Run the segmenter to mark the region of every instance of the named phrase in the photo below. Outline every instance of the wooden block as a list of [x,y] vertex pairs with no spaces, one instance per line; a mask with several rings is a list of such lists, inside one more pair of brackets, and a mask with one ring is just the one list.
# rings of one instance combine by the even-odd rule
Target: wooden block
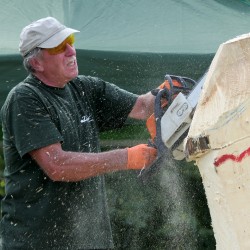
[[221,44],[215,56],[209,69],[202,93],[199,100],[184,147],[187,154],[187,159],[196,161],[198,167],[202,178],[207,198],[212,220],[212,224],[216,239],[217,249],[250,249],[250,215],[248,215],[250,210],[250,102],[250,35],[246,34]]

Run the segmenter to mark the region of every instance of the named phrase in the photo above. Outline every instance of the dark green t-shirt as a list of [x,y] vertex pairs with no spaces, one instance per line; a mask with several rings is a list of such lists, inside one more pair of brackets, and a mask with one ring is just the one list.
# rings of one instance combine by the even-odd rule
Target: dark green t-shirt
[[10,92],[1,111],[5,165],[6,195],[2,202],[2,211],[1,230],[3,245],[3,249],[87,249],[112,248],[113,244],[109,218],[107,208],[104,177],[100,176],[77,182],[55,182],[49,179],[28,153],[32,150],[58,142],[61,142],[63,150],[79,152],[100,152],[99,131],[119,127],[124,123],[138,96],[120,89],[116,86],[97,78],[80,76],[71,81],[62,89],[47,86],[31,75]]

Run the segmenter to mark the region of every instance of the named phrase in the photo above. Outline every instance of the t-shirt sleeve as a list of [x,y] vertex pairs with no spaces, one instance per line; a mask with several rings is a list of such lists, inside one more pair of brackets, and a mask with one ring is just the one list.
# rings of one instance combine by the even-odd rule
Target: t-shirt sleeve
[[63,140],[59,132],[52,121],[51,117],[43,104],[39,100],[35,98],[31,95],[20,93],[16,93],[10,102],[8,106],[8,112],[6,114],[5,121],[8,125],[10,136],[15,142],[15,144],[20,155],[22,157],[27,153],[31,151]]
[[91,77],[92,82],[91,89],[92,93],[92,97],[95,101],[95,112],[96,120],[101,131],[117,128],[121,127],[123,125],[132,109],[133,108],[138,97],[139,96],[130,92],[120,88],[113,84],[102,80],[98,78]]

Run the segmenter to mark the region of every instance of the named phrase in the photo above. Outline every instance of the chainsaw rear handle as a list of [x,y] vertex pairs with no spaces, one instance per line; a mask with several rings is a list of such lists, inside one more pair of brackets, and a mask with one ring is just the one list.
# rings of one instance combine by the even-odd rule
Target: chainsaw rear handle
[[168,98],[169,92],[166,87],[161,90],[160,89],[157,95],[156,94],[155,103],[155,107],[154,111],[155,115],[156,131],[156,136],[154,140],[154,143],[158,151],[158,155],[164,153],[166,149],[166,147],[164,144],[162,140],[161,129],[161,119],[164,114],[164,111],[162,106],[161,105],[161,101],[164,96],[167,98]]
[[148,145],[157,148],[157,157],[155,161],[148,167],[144,169],[141,170],[138,176],[144,183],[149,179],[151,175],[155,174],[162,165],[165,158],[164,155],[167,154],[168,149],[167,148],[163,142],[161,138],[161,118],[164,114],[164,112],[161,105],[161,101],[163,97],[163,96],[167,96],[169,93],[166,88],[162,88],[164,89],[159,89],[155,99],[155,104],[154,109],[156,128],[156,134],[155,138],[150,141]]

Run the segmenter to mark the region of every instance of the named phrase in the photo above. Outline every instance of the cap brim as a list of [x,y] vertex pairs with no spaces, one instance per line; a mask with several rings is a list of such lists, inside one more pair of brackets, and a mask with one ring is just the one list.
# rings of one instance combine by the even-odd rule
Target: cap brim
[[74,29],[68,28],[66,28],[64,29],[52,36],[48,39],[42,43],[37,46],[37,47],[44,48],[53,48],[57,46],[61,43],[70,35],[74,33],[81,32],[79,31]]

